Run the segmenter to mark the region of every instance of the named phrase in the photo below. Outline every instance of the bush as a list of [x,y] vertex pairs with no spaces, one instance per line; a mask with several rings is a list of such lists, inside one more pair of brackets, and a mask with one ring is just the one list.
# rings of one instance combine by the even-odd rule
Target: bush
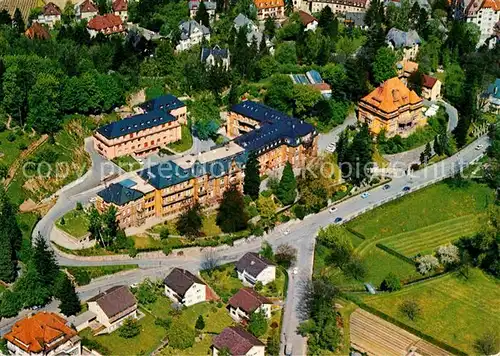
[[29,147],[25,144],[27,143],[21,142],[18,146],[19,150],[23,151],[27,149]]
[[500,340],[496,332],[486,332],[485,334],[474,342],[474,348],[479,354],[484,355],[492,355],[497,354],[500,349]]
[[418,316],[419,316],[421,311],[420,307],[416,301],[411,299],[409,300],[405,300],[400,306],[400,312],[413,322]]
[[169,246],[164,246],[162,249],[162,251],[165,255],[166,256],[170,255],[172,251],[172,248]]
[[170,318],[156,318],[155,321],[155,325],[160,326],[167,330],[169,329],[172,323],[172,319]]
[[262,311],[258,311],[260,312],[255,312],[251,314],[248,326],[248,331],[258,338],[259,337],[260,337],[266,333],[268,327],[268,323],[267,319],[265,315]]
[[195,332],[192,328],[185,324],[179,323],[174,328],[170,328],[167,333],[169,344],[172,348],[182,350],[192,347],[195,341]]
[[5,131],[7,127],[6,128],[6,123],[4,122],[0,122],[0,132],[4,132]]
[[60,225],[63,226],[66,224],[65,221],[64,217],[65,216],[61,217],[60,221]]
[[81,202],[77,202],[76,205],[76,209],[77,211],[81,211],[83,210],[83,206]]
[[265,190],[261,192],[261,195],[266,198],[268,198],[272,196],[273,192],[270,190]]
[[130,247],[128,251],[128,255],[132,258],[136,257],[138,252],[136,248],[134,247]]
[[160,239],[163,240],[164,240],[168,238],[170,234],[168,228],[164,227],[166,228],[162,228],[160,232]]
[[223,303],[219,301],[217,304],[217,308],[219,308],[219,309],[223,307]]
[[82,337],[81,342],[82,346],[84,346],[91,350],[94,350],[104,355],[110,354],[110,353],[109,349],[97,342],[97,341],[89,339],[85,337]]
[[387,291],[391,292],[400,290],[402,287],[400,279],[394,274],[391,271],[385,278],[382,282],[379,288],[383,291]]
[[84,269],[78,268],[74,269],[69,269],[68,271],[75,279],[76,283],[80,286],[86,285],[90,283],[91,281],[91,277],[88,271]]
[[261,281],[257,281],[254,287],[255,290],[257,291],[261,291],[263,289],[263,285]]
[[151,304],[155,302],[157,298],[155,287],[149,280],[146,280],[140,284],[136,294],[137,299],[140,304],[145,305]]
[[306,210],[304,206],[300,204],[296,204],[292,209],[292,213],[296,216],[295,217],[301,220],[303,220],[306,215]]
[[7,140],[10,142],[12,142],[16,140],[16,137],[14,133],[10,132],[7,136]]
[[195,326],[196,330],[203,330],[205,327],[205,322],[203,316],[204,315],[199,315],[199,316],[196,321]]
[[135,319],[131,318],[127,318],[123,324],[118,330],[118,334],[120,337],[129,339],[139,335],[140,331],[141,331],[140,327]]

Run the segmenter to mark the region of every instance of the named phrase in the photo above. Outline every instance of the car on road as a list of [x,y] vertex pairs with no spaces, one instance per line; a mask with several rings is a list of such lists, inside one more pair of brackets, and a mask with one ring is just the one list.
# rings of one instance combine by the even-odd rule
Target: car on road
[[341,223],[343,219],[340,217],[336,217],[334,220],[334,224],[339,224]]
[[284,353],[285,355],[286,356],[291,356],[292,354],[292,345],[290,344],[286,344]]
[[329,208],[329,213],[333,213],[333,212],[337,211],[337,207],[335,206],[333,206]]
[[382,189],[385,190],[386,190],[390,189],[390,185],[389,184],[385,184]]
[[367,192],[365,192],[361,194],[361,198],[365,199],[369,197],[371,195]]
[[298,274],[298,267],[294,267],[292,271],[293,274],[296,275]]
[[407,192],[411,190],[412,189],[408,186],[405,186],[403,189],[404,192]]
[[480,150],[484,148],[484,145],[480,144],[479,144],[475,146],[475,150]]

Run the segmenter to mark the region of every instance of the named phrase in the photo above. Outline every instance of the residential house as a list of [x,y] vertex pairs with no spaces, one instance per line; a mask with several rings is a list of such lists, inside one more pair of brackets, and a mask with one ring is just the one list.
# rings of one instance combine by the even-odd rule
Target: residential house
[[236,269],[239,279],[245,284],[253,286],[258,282],[260,282],[265,285],[275,280],[276,276],[276,267],[274,263],[257,253],[251,252],[247,252],[236,264]]
[[74,10],[75,8],[75,15],[77,19],[82,20],[88,20],[98,15],[98,9],[96,5],[90,0],[83,0],[83,1],[76,4]]
[[179,303],[187,307],[207,300],[207,285],[195,275],[188,271],[180,268],[174,268],[166,278],[164,279],[165,291],[166,296],[174,302]]
[[36,20],[32,21],[34,22],[38,22],[38,23],[47,25],[50,28],[52,28],[56,22],[61,21],[61,13],[62,15],[61,9],[57,5],[52,2],[49,2],[44,6],[42,10],[42,14],[38,16]]
[[194,20],[187,20],[189,21],[184,21],[179,25],[180,35],[180,39],[179,43],[176,47],[176,51],[183,51],[188,49],[196,45],[201,43],[204,38],[207,42],[210,41],[210,30],[205,26],[199,23]]
[[309,9],[311,13],[317,13],[327,6],[331,9],[334,14],[339,14],[354,13],[365,12],[367,7],[368,1],[366,0],[311,0],[309,3],[310,8]]
[[99,127],[93,135],[94,145],[97,152],[108,159],[113,159],[120,156],[129,155],[135,155],[140,156],[158,151],[163,146],[181,139],[181,124],[186,124],[186,105],[174,96],[170,94],[159,97],[141,105],[142,112],[115,122]]
[[330,85],[324,82],[319,72],[315,70],[311,70],[303,74],[290,74],[292,81],[296,84],[307,85],[317,90],[321,93],[323,97],[327,99],[331,98],[332,91]]
[[272,301],[256,292],[254,289],[246,287],[241,289],[229,299],[227,307],[232,318],[238,322],[245,320],[249,320],[252,314],[262,312],[268,320],[271,316]]
[[48,356],[65,355],[81,355],[81,342],[75,330],[69,326],[67,320],[57,314],[50,312],[40,312],[26,317],[18,321],[12,326],[11,331],[4,335],[7,342],[7,349],[10,355],[28,356],[29,355],[44,355]]
[[424,74],[422,78],[422,97],[428,100],[432,101],[436,101],[441,98],[441,88],[442,84],[440,80],[434,77]]
[[368,26],[365,24],[364,19],[366,13],[364,12],[346,12],[344,15],[344,24],[349,27],[354,28],[354,27],[364,29],[362,30],[367,30]]
[[482,95],[484,104],[483,105],[483,111],[488,111],[496,114],[500,114],[500,78],[497,78],[494,83],[490,84],[484,94]]
[[106,35],[110,35],[120,33],[125,31],[125,27],[123,26],[123,22],[121,17],[117,15],[113,14],[106,14],[101,16],[96,16],[89,20],[87,27],[91,37],[95,37],[99,33]]
[[411,30],[407,32],[400,30],[396,28],[391,28],[388,33],[386,37],[386,42],[391,49],[396,50],[401,50],[403,55],[403,60],[415,60],[417,56],[418,52],[419,46],[422,43],[418,34],[415,30]]
[[406,85],[408,85],[408,80],[418,69],[418,63],[412,61],[406,60],[402,60],[404,61],[401,61],[396,64],[398,77]]
[[358,107],[358,121],[368,124],[370,131],[374,134],[379,134],[383,129],[388,137],[398,135],[406,137],[415,131],[419,127],[423,127],[426,123],[426,119],[422,114],[421,110],[423,105],[423,100],[412,90],[408,89],[400,79],[396,77],[388,80],[383,83],[369,94],[360,100]]
[[282,19],[285,15],[285,7],[284,0],[254,0],[254,4],[257,10],[257,20],[262,21],[269,17],[277,19]]
[[212,356],[218,356],[222,350],[227,350],[231,356],[265,356],[265,345],[257,338],[241,327],[235,326],[237,327],[227,327],[218,335],[213,338],[212,343]]
[[[247,30],[247,44],[250,45],[254,39],[259,46],[264,35],[254,23],[254,22],[249,19],[244,15],[240,13],[234,20],[233,23],[234,28],[238,31],[245,26]],[[266,45],[269,49],[271,54],[275,53],[274,52],[273,43],[266,37],[265,42],[266,40]]]
[[264,174],[282,167],[288,162],[295,168],[305,167],[306,161],[317,155],[317,133],[313,125],[292,117],[259,103],[250,101],[244,101],[231,107],[228,112],[226,125],[226,133],[230,138],[234,138],[234,142],[250,153],[257,154],[260,165],[260,173]]
[[48,30],[45,26],[37,22],[33,22],[33,23],[25,32],[25,36],[30,39],[40,39],[47,40],[51,38],[50,32]]
[[467,18],[467,22],[476,24],[480,30],[480,37],[477,47],[481,46],[489,40],[489,47],[493,48],[496,43],[495,36],[495,26],[498,21],[500,21],[500,0],[484,0],[480,1],[476,0],[470,2],[466,10]]
[[112,3],[112,10],[114,15],[119,16],[122,20],[123,22],[127,22],[128,18],[128,0],[114,0]]
[[211,21],[215,20],[216,12],[216,8],[217,6],[215,1],[207,1],[193,0],[189,0],[188,5],[191,19],[194,19],[198,10],[201,1],[202,2],[203,2],[208,13]]
[[302,23],[305,28],[304,31],[312,31],[314,32],[317,28],[318,24],[318,20],[313,16],[305,11],[299,10],[298,12],[300,19]]
[[103,327],[99,332],[99,334],[111,333],[122,325],[126,319],[131,318],[135,319],[138,317],[137,306],[137,302],[134,296],[129,290],[128,286],[122,285],[112,287],[105,291],[95,296],[87,301],[88,306],[88,310],[96,315],[96,319]]
[[209,68],[215,65],[221,65],[225,70],[229,70],[230,62],[230,54],[229,49],[223,48],[222,50],[217,44],[212,48],[202,48],[201,53],[201,62],[206,64]]

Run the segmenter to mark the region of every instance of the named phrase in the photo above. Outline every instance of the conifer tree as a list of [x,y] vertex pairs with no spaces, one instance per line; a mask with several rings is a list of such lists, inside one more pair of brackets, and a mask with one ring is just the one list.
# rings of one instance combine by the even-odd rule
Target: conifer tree
[[25,29],[25,23],[22,15],[19,9],[20,8],[16,8],[13,18],[13,26],[17,33],[24,33]]
[[224,192],[223,199],[218,209],[218,212],[216,220],[217,224],[223,232],[228,233],[240,231],[246,228],[248,219],[242,194],[236,188],[232,188]]
[[81,310],[81,306],[79,298],[72,283],[69,279],[66,274],[60,273],[55,286],[55,295],[60,301],[59,308],[64,315],[68,316],[77,314]]
[[37,271],[42,282],[47,286],[53,286],[55,281],[58,276],[59,272],[59,267],[55,257],[54,251],[49,247],[45,239],[39,234],[36,239],[33,251],[32,261]]
[[254,200],[258,199],[260,188],[260,178],[259,171],[260,169],[259,162],[256,155],[252,152],[249,157],[245,167],[244,188],[244,193],[249,196]]
[[207,27],[210,27],[210,18],[205,3],[204,5],[204,1],[200,1],[199,6],[195,15],[195,20],[199,23]]
[[0,280],[7,283],[12,282],[15,278],[15,264],[12,258],[12,251],[10,239],[4,230],[0,228]]
[[287,162],[284,169],[277,191],[277,197],[284,205],[288,205],[292,204],[295,200],[297,193],[296,191],[297,185],[296,179],[291,165],[289,162]]

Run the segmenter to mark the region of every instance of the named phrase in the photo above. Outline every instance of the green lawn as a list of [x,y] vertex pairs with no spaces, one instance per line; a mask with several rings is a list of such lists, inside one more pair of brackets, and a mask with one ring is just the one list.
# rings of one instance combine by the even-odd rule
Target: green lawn
[[112,160],[114,163],[127,172],[129,172],[137,170],[141,168],[142,166],[138,161],[131,156],[127,155],[125,156],[118,157]]
[[[498,330],[500,323],[500,281],[496,280],[477,269],[471,269],[468,280],[455,274],[450,274],[405,288],[399,292],[381,294],[373,296],[365,296],[363,299],[365,303],[425,333],[468,353],[476,354],[472,346],[475,340],[489,330]],[[416,300],[421,309],[421,315],[414,321],[410,320],[401,314],[399,307],[403,301],[410,299]]]
[[203,278],[219,296],[223,301],[227,302],[231,296],[235,294],[239,289],[243,287],[242,282],[236,277],[235,272],[235,267],[233,263],[220,266],[215,270],[214,270],[209,273],[206,271],[202,271],[201,275]]
[[190,131],[188,127],[184,125],[183,124],[181,128],[182,132],[181,130],[182,137],[181,135],[181,140],[168,144],[167,147],[177,153],[181,153],[191,148],[193,144],[193,139]]
[[[76,210],[76,209],[67,213],[61,218],[56,221],[56,226],[60,229],[72,236],[76,238],[80,238],[84,236],[88,233],[89,221],[86,212],[83,210]],[[64,224],[62,224],[63,218],[64,220]]]
[[[216,213],[211,213],[209,214],[204,214],[202,220],[202,226],[201,231],[204,236],[214,236],[222,234],[222,231],[216,223],[216,219],[217,215]],[[169,232],[170,235],[179,235],[176,226],[176,219],[172,219],[164,222],[164,223],[156,225],[149,229],[150,232],[159,234],[163,230],[166,228]]]
[[120,265],[98,266],[89,266],[83,267],[67,266],[63,266],[60,268],[66,269],[70,274],[74,276],[76,281],[80,286],[90,283],[90,280],[96,278],[128,270],[139,268],[138,264],[131,264],[129,265]]
[[32,143],[40,137],[35,136],[31,136],[19,130],[15,131],[6,130],[0,133],[0,164],[10,167],[17,159],[20,155],[22,151],[23,146],[28,147]]

